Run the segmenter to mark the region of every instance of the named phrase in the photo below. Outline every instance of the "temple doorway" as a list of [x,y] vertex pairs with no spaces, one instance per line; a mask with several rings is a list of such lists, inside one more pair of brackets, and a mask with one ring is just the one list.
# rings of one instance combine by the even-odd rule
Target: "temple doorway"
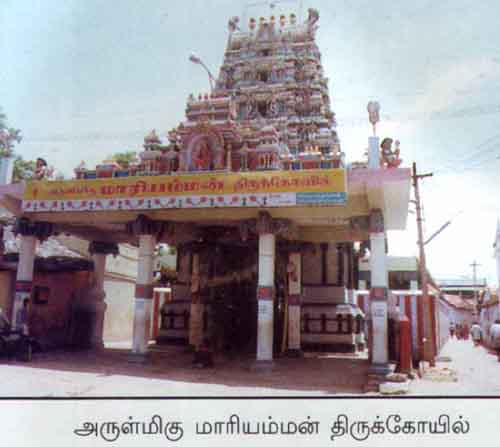
[[214,347],[216,351],[234,355],[239,354],[254,353],[256,344],[257,324],[256,281],[246,280],[248,281],[229,283],[214,290],[214,297],[212,302]]
[[257,280],[257,245],[251,244],[236,246],[218,245],[214,251],[211,260],[211,279],[212,286],[209,291],[209,299],[211,311],[211,331],[214,349],[218,352],[233,354],[255,353],[257,330],[257,304],[256,300]]

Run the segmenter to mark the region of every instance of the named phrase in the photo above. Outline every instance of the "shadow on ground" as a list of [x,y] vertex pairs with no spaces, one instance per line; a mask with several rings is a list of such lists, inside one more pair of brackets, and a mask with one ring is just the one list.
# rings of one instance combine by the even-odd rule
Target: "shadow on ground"
[[193,354],[180,347],[169,347],[158,352],[152,351],[150,361],[146,364],[129,363],[130,350],[108,349],[98,352],[87,351],[83,352],[56,351],[36,354],[30,363],[10,362],[27,368],[86,373],[91,373],[106,377],[115,375],[202,384],[213,384],[234,387],[262,387],[279,390],[323,392],[329,394],[361,394],[366,381],[368,362],[363,356],[345,355],[309,354],[302,359],[282,358],[275,359],[273,372],[255,372],[250,369],[255,357],[247,356],[215,356],[215,368],[205,369],[196,369],[192,367]]

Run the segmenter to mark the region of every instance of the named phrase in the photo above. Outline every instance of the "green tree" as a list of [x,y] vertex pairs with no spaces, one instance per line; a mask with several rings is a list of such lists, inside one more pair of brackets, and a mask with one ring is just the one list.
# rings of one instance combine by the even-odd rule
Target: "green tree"
[[36,162],[32,160],[24,160],[21,156],[17,156],[14,161],[13,176],[13,181],[14,183],[34,177],[33,176],[34,172],[36,168]]
[[0,157],[11,157],[13,154],[14,144],[20,142],[22,138],[20,130],[8,127],[7,122],[7,116],[0,110]]
[[107,158],[116,162],[121,165],[124,169],[127,169],[132,161],[137,157],[137,152],[135,151],[128,151],[124,152],[119,152],[112,155]]

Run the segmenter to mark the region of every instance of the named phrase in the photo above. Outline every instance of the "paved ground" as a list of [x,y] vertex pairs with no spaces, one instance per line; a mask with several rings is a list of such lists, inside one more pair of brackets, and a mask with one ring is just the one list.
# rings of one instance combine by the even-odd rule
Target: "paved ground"
[[366,355],[339,355],[333,356],[318,354],[302,359],[278,359],[275,363],[275,369],[270,373],[256,373],[249,369],[254,360],[250,357],[233,359],[216,357],[216,368],[203,370],[192,369],[192,354],[185,352],[184,348],[172,347],[163,352],[153,352],[151,364],[144,365],[129,363],[127,351],[122,349],[107,349],[100,353],[82,352],[78,353],[52,352],[34,355],[33,361],[29,363],[0,359],[0,396],[41,396],[45,397],[108,396],[189,396],[306,395],[357,394],[362,392],[368,366]]
[[[31,363],[0,359],[0,396],[74,397],[81,396],[205,396],[312,395],[361,394],[368,368],[368,362],[365,355],[340,355],[312,354],[303,359],[276,359],[274,372],[269,373],[256,373],[251,371],[252,356],[235,358],[216,357],[216,368],[203,370],[194,369],[191,364],[192,355],[182,348],[170,347],[165,351],[153,353],[151,363],[145,365],[129,363],[127,345],[116,345],[100,353],[84,352],[51,352],[35,355]],[[442,361],[422,379],[412,381],[409,395],[500,395],[500,361],[483,347],[474,347],[471,341],[450,340],[441,351],[441,358],[449,357],[451,362]]]
[[440,358],[447,357],[451,358],[451,362],[437,362],[436,370],[423,379],[412,382],[410,394],[415,395],[493,395],[500,396],[500,363],[495,356],[483,347],[474,347],[471,340],[461,340],[451,339],[444,347],[440,354]]

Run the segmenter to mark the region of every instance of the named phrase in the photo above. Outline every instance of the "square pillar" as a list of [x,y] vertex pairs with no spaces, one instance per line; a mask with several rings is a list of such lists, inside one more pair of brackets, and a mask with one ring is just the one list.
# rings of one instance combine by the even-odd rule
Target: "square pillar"
[[291,252],[289,255],[289,262],[287,267],[288,279],[288,344],[287,355],[293,357],[302,357],[301,344],[301,297],[302,293],[301,284],[301,252]]
[[388,277],[386,251],[386,238],[384,228],[384,224],[382,211],[378,209],[371,211],[370,218],[370,242],[371,252],[370,259],[371,281],[370,299],[371,305],[371,326],[372,324],[371,343],[372,348],[370,373],[374,374],[387,374],[390,370],[388,362],[389,358],[388,347]]
[[156,237],[152,234],[141,234],[139,237],[139,249],[138,270],[135,297],[134,324],[133,331],[133,340],[132,353],[141,356],[146,356],[148,352],[148,345],[151,322],[151,315],[153,292],[153,283],[154,251],[156,243]]
[[370,136],[368,139],[368,167],[374,169],[380,168],[380,159],[379,136]]
[[259,362],[272,362],[273,358],[274,307],[274,284],[275,262],[275,235],[271,233],[261,233],[259,238],[258,286],[257,291],[258,308],[257,313],[257,351],[256,360]]
[[191,291],[190,319],[189,326],[189,346],[196,351],[200,348],[203,340],[203,319],[204,305],[201,300],[200,275],[200,253],[195,253],[192,257]]
[[36,235],[21,235],[15,290],[15,296],[12,308],[12,316],[11,320],[13,328],[17,330],[21,330],[25,333],[28,334],[27,317],[27,308],[24,303],[30,299],[33,286],[34,264],[36,251],[37,239]]
[[32,222],[25,218],[21,218],[16,220],[14,227],[14,234],[20,235],[20,241],[19,258],[17,270],[14,302],[12,306],[12,316],[11,321],[14,329],[21,330],[27,335],[29,332],[28,322],[29,312],[27,305],[30,299],[33,285],[34,265],[36,254],[36,248],[38,240],[42,241],[48,238],[53,232],[53,224],[45,222]]
[[93,315],[92,327],[90,344],[93,349],[102,349],[104,346],[103,337],[103,333],[105,313],[107,306],[105,302],[106,294],[104,290],[104,281],[106,269],[106,261],[108,253],[115,256],[120,252],[116,244],[108,242],[93,241],[89,246],[89,253],[92,257],[94,265],[94,282],[91,290],[89,294],[90,298],[89,308]]

